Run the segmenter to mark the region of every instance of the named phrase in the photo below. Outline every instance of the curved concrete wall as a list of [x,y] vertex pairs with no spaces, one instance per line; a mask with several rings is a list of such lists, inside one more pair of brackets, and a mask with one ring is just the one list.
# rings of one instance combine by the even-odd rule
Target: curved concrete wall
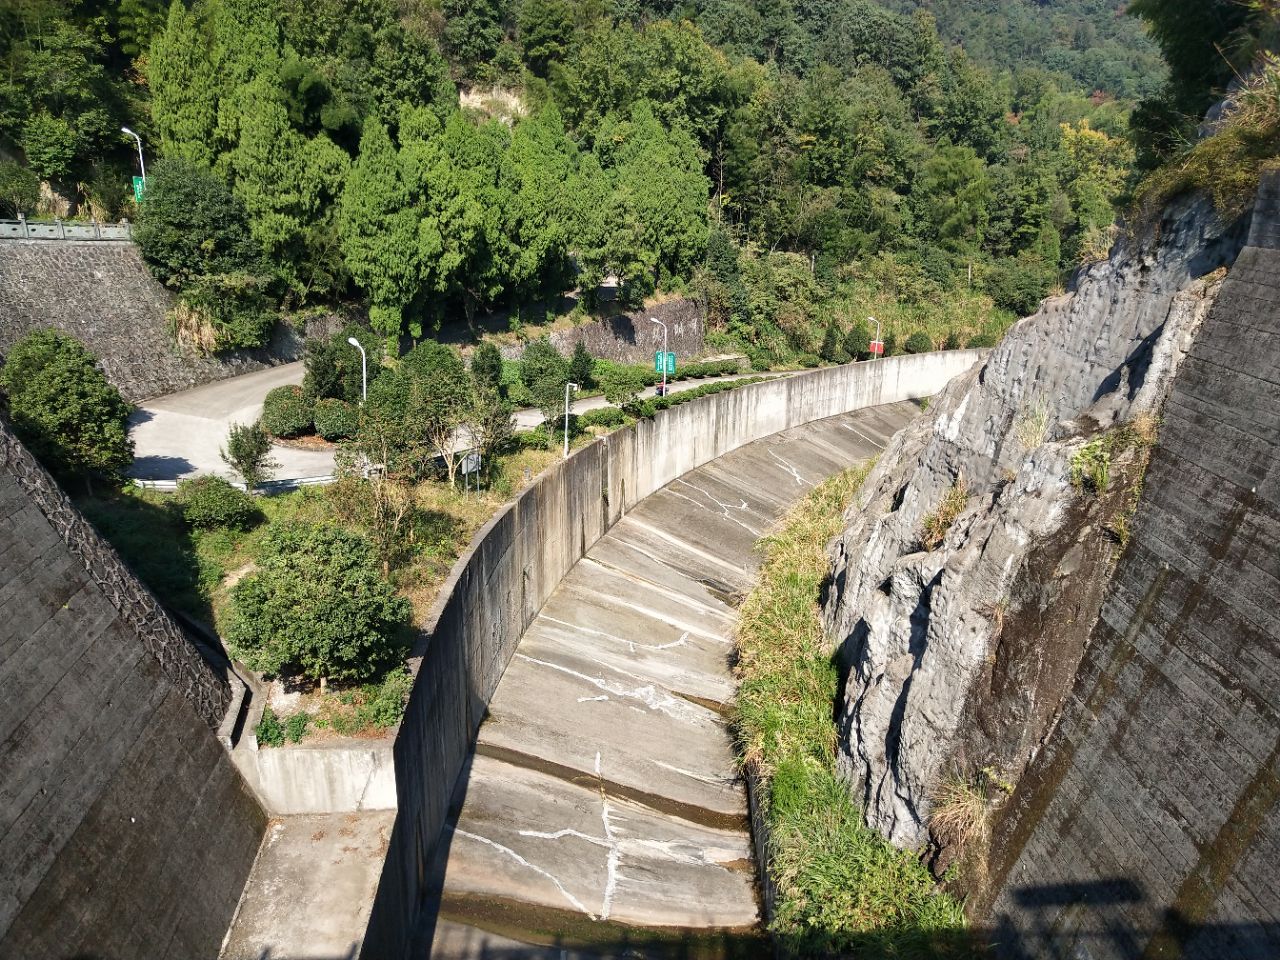
[[794,377],[764,382],[683,404],[585,447],[545,473],[478,533],[443,589],[421,649],[415,651],[416,683],[395,743],[398,813],[363,949],[365,958],[404,956],[424,891],[426,869],[446,819],[450,800],[491,697],[521,636],[568,571],[613,524],[642,499],[690,470],[754,441],[792,427],[861,408],[933,395],[982,356],[982,351],[956,351],[907,356],[824,369]]

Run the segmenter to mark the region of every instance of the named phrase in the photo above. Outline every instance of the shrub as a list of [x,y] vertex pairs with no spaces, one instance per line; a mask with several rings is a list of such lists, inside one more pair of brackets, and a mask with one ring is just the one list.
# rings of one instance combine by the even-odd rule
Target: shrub
[[238,474],[251,491],[270,476],[270,472],[278,467],[278,463],[270,457],[271,441],[260,420],[248,425],[234,424],[230,428],[227,445],[219,451],[221,459]]
[[40,179],[34,172],[16,163],[8,162],[0,162],[0,213],[7,217],[16,217],[34,210],[40,199]]
[[995,347],[998,341],[994,335],[986,333],[982,333],[971,337],[966,344],[966,349],[987,349]]
[[283,745],[285,741],[285,727],[271,708],[267,706],[264,710],[262,717],[255,731],[259,745],[278,747]]
[[307,713],[298,713],[288,717],[285,726],[285,737],[291,743],[297,743],[302,740],[309,724],[310,718]]
[[[385,340],[364,327],[352,325],[345,328],[328,339],[312,340],[307,343],[305,360],[306,372],[303,384],[304,393],[316,399],[331,398],[354,404],[363,399],[365,375],[370,386],[383,371],[382,360]],[[360,352],[348,342],[352,336],[364,347],[367,358],[367,370],[363,370]]]
[[910,335],[904,344],[903,349],[906,354],[918,354],[932,351],[934,347],[928,335],[921,331],[916,331]]
[[596,385],[595,374],[595,360],[588,350],[583,342],[579,341],[575,346],[568,368],[568,376],[571,381],[576,383],[584,390],[592,388]]
[[1109,484],[1112,444],[1109,437],[1100,437],[1088,443],[1072,456],[1070,464],[1070,478],[1072,485],[1078,489],[1096,493],[1104,492]]
[[207,475],[181,481],[178,485],[175,499],[180,508],[184,520],[189,526],[201,529],[226,528],[243,530],[248,528],[259,518],[260,514],[251,496],[233,486],[221,477]]
[[95,358],[79,341],[50,329],[32,331],[13,345],[0,371],[0,389],[8,395],[9,411],[16,432],[42,462],[54,471],[87,477],[93,474],[115,475],[124,470],[133,460],[133,444],[126,429],[130,406],[97,367]]
[[362,690],[364,703],[357,711],[357,716],[364,724],[380,728],[389,728],[400,720],[412,688],[413,679],[408,669],[402,666],[389,672],[379,685],[366,685]]
[[619,408],[609,406],[588,411],[577,417],[577,425],[583,429],[594,426],[601,427],[616,427],[624,425],[627,421],[627,415]]
[[645,385],[644,380],[636,368],[622,365],[613,365],[601,373],[600,382],[607,401],[625,410],[634,409],[638,395]]
[[268,393],[264,401],[261,423],[268,433],[277,437],[291,437],[311,432],[313,428],[313,405],[300,387],[295,385],[288,385],[275,388]]
[[314,408],[314,423],[316,431],[326,440],[333,441],[348,439],[355,435],[359,425],[359,417],[357,407],[340,399],[324,398],[317,401]]
[[363,680],[396,666],[404,649],[399,634],[411,611],[407,600],[396,595],[390,583],[383,577],[373,544],[363,536],[336,526],[312,526],[296,523],[281,523],[270,526],[259,547],[258,570],[234,586],[227,635],[232,649],[253,669],[269,674],[298,673],[312,679]]
[[948,331],[942,346],[941,350],[956,350],[960,348],[960,341],[959,334],[953,329]]

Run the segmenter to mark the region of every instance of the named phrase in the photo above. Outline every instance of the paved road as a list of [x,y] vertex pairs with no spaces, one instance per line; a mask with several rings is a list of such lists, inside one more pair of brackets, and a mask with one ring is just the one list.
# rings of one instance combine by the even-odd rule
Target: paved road
[[[228,379],[144,402],[130,419],[130,432],[135,444],[135,461],[128,474],[139,479],[174,480],[202,473],[215,473],[229,477],[233,476],[219,456],[232,423],[251,423],[261,415],[263,399],[273,387],[302,383],[304,364],[296,362]],[[276,446],[272,455],[281,465],[274,476],[281,479],[328,475],[334,471],[333,453],[326,451],[308,451]]]
[[651,496],[620,521],[572,570],[523,636],[490,704],[469,769],[454,793],[460,808],[432,871],[434,891],[422,939],[432,941],[430,957],[462,960],[509,956],[532,960],[559,960],[578,947],[605,955],[648,956],[651,952],[687,955],[698,945],[742,938],[739,947],[761,947],[751,839],[725,713],[734,696],[731,662],[736,596],[751,587],[758,559],[753,546],[779,516],[817,482],[878,453],[893,434],[920,412],[915,404],[902,403],[859,411],[773,435],[692,471]]
[[[232,423],[249,423],[260,417],[264,396],[275,387],[303,382],[304,364],[297,361],[144,402],[130,419],[130,432],[135,444],[135,461],[128,474],[136,479],[175,480],[208,472],[233,477],[219,456]],[[322,450],[303,450],[276,445],[272,455],[281,464],[273,479],[293,479],[333,474],[335,467],[333,452]],[[516,411],[516,429],[528,430],[543,422],[543,415],[535,409]],[[731,376],[671,383],[671,393],[683,392],[708,383],[742,378]],[[577,400],[572,407],[578,413],[609,406],[602,396]],[[643,396],[653,396],[654,389],[648,389]]]

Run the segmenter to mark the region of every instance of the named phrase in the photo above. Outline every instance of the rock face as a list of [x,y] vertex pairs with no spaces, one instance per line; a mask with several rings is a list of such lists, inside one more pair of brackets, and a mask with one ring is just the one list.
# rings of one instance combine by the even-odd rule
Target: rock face
[[[985,362],[947,387],[928,413],[892,442],[847,518],[847,530],[833,545],[834,576],[823,614],[848,674],[839,708],[841,766],[871,825],[902,846],[927,842],[931,799],[944,779],[986,769],[996,783],[1014,782],[1047,736],[1078,667],[1116,553],[1116,537],[1106,529],[1124,509],[1134,465],[1118,459],[1107,492],[1084,494],[1070,482],[1072,457],[1093,437],[1159,409],[1176,369],[1221,285],[1221,268],[1232,263],[1243,245],[1247,224],[1218,224],[1207,201],[1185,200],[1141,240],[1122,240],[1108,261],[1083,270],[1068,294],[1046,302],[1039,313],[1018,323]],[[941,542],[925,550],[925,529],[948,496],[963,508],[950,524],[935,523]]]

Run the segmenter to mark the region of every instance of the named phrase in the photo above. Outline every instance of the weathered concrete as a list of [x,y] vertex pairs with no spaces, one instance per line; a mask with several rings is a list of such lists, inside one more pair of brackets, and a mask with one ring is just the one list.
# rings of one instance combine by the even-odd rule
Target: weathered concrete
[[422,901],[425,865],[432,860],[447,815],[451,793],[493,693],[521,637],[564,576],[609,529],[646,496],[687,472],[753,441],[799,425],[855,410],[934,394],[983,355],[981,351],[951,351],[828,368],[785,379],[756,384],[681,405],[582,449],[545,473],[478,533],[443,587],[424,640],[411,661],[416,680],[395,745],[398,816],[363,952],[367,958],[403,956]]
[[0,421],[0,723],[0,956],[18,958],[90,956],[111,960],[208,957],[216,952],[256,852],[266,818],[214,735],[229,698],[227,682],[201,660],[191,643]]
[[1233,265],[1169,396],[1128,549],[1119,563],[1060,723],[1015,792],[997,832],[990,867],[997,896],[992,914],[1002,957],[1083,956],[1104,960],[1137,957],[1264,960],[1280,956],[1280,884],[1275,867],[1280,851],[1280,621],[1275,608],[1280,579],[1280,176],[1265,181],[1248,245]]
[[223,960],[346,960],[357,957],[394,816],[390,811],[291,817],[272,820],[220,955]]
[[[751,839],[725,715],[733,694],[731,670],[734,597],[749,588],[756,565],[755,544],[782,512],[819,481],[875,454],[919,409],[908,403],[873,408],[798,427],[743,447],[681,477],[648,498],[612,528],[568,574],[528,629],[489,704],[489,717],[479,730],[474,762],[458,787],[463,805],[436,863],[438,916],[526,941],[560,945],[633,942],[660,934],[753,936],[758,918]],[[447,926],[431,952],[434,957],[480,956],[462,952],[456,926]]]
[[386,738],[354,743],[348,739],[327,743],[323,741],[286,747],[259,748],[253,737],[243,736],[232,752],[232,760],[270,815],[280,816],[396,809],[394,761],[391,740]]

